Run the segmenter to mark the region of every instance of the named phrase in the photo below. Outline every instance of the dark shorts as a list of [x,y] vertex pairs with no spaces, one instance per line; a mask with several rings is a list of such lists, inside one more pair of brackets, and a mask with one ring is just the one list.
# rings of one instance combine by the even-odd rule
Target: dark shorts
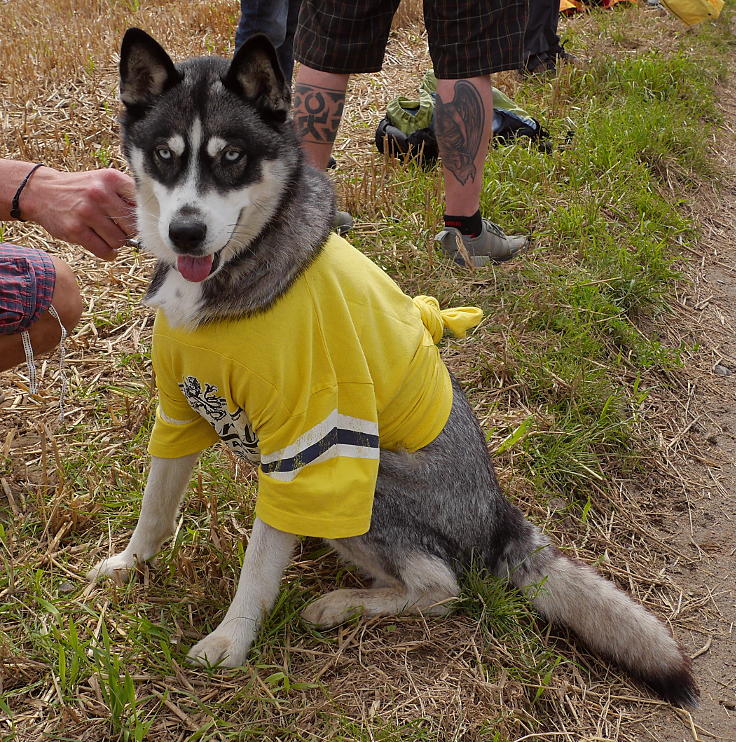
[[21,247],[6,243],[0,243],[0,334],[6,335],[15,334],[27,329],[51,304],[55,285],[56,273],[55,266],[47,254],[40,250]]
[[[517,69],[521,66],[524,50],[524,38],[529,0],[424,0],[424,19],[435,76],[442,79],[459,79],[484,75],[504,70]],[[400,0],[303,0],[295,42],[295,58],[315,70],[339,74],[380,71],[393,16]]]

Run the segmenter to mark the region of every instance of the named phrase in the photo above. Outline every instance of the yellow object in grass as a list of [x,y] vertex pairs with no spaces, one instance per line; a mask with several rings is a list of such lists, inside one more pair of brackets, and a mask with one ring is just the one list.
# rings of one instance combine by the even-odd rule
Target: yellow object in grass
[[689,26],[695,25],[709,19],[715,19],[719,16],[724,6],[724,0],[662,0],[663,4],[682,21]]

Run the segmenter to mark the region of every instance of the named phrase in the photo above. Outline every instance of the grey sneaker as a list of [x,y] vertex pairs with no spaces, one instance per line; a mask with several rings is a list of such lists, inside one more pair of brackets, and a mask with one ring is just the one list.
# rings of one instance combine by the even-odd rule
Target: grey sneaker
[[512,258],[522,249],[528,245],[528,238],[524,236],[512,235],[506,236],[500,227],[487,219],[483,219],[482,232],[476,237],[462,235],[460,231],[453,227],[446,227],[436,235],[435,241],[439,242],[444,254],[460,265],[478,267],[485,266],[492,262],[503,262]]
[[348,232],[354,225],[354,221],[350,213],[343,211],[336,211],[333,223],[333,228],[338,235],[342,235]]

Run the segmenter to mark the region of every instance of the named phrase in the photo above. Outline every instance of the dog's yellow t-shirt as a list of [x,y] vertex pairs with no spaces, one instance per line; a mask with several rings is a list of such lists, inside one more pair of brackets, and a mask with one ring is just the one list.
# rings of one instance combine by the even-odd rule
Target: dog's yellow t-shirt
[[[301,535],[340,539],[365,533],[369,527],[379,461],[379,448],[415,451],[434,440],[446,424],[452,401],[451,380],[434,341],[443,333],[438,304],[429,297],[408,298],[381,269],[337,235],[332,235],[317,258],[269,310],[251,317],[207,325],[194,330],[173,329],[159,311],[154,326],[153,361],[159,393],[159,406],[149,448],[150,455],[171,459],[197,452],[221,439],[237,453],[259,464],[256,515],[274,528]],[[477,323],[482,315],[461,316],[459,332]],[[452,310],[446,310],[443,324],[452,326]]]

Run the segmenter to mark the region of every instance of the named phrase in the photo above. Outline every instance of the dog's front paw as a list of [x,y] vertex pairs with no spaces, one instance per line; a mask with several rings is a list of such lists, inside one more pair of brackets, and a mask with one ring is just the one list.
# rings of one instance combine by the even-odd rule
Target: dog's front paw
[[328,593],[310,604],[301,612],[304,620],[321,628],[329,628],[342,623],[354,616],[363,612],[364,608],[360,600],[359,591],[346,589],[341,589]]
[[97,580],[102,577],[112,577],[116,582],[121,583],[128,581],[139,563],[135,554],[128,554],[125,551],[101,561],[87,573],[87,579],[92,582]]
[[190,663],[207,666],[217,665],[228,668],[240,666],[244,664],[249,650],[253,640],[243,636],[235,636],[218,628],[195,645],[188,653],[187,659]]

